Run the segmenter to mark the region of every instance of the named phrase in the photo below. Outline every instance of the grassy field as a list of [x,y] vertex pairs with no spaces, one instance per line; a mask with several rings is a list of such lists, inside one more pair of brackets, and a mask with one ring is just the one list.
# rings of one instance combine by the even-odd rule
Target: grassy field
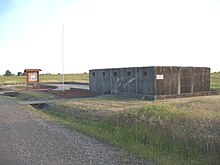
[[[7,77],[5,76],[0,76],[0,85],[6,85],[21,84],[25,84],[26,82],[26,77],[24,76],[11,76]],[[65,81],[68,82],[72,81],[79,82],[89,82],[89,75],[87,74],[66,74],[65,77]],[[220,72],[216,73],[211,73],[211,89],[214,90],[220,90]],[[40,78],[42,83],[51,82],[61,82],[61,75],[41,75]]]
[[214,73],[212,73],[211,76],[211,89],[218,90],[220,90],[220,72],[216,73],[218,72]]
[[[0,85],[8,85],[21,84],[25,84],[26,82],[26,77],[24,76],[7,76],[9,77],[4,76],[0,76]],[[65,82],[73,81],[78,82],[88,82],[89,80],[89,75],[87,74],[65,74]],[[40,75],[40,82],[44,83],[49,82],[61,82],[61,76],[63,75]]]
[[[203,97],[199,97],[176,99],[172,99],[157,101],[147,101],[133,100],[116,97],[85,99],[74,99],[52,101],[49,107],[41,110],[44,114],[66,126],[74,129],[113,145],[144,158],[152,160],[161,165],[218,165],[220,161],[220,131],[219,127],[220,123],[220,96],[207,96]],[[50,99],[56,97],[38,92],[23,92],[17,97],[21,100]],[[212,89],[220,89],[220,73],[214,73],[211,75]],[[88,75],[77,75],[74,81],[79,79],[88,80]],[[56,78],[44,78],[46,82]],[[70,76],[72,82],[73,77]]]
[[[220,161],[220,131],[219,127],[220,123],[220,96],[208,96],[204,97],[200,97],[176,99],[172,99],[160,101],[148,101],[132,100],[115,97],[86,99],[62,100],[51,102],[49,107],[40,111],[64,125],[79,131],[132,153],[140,156],[144,158],[152,160],[159,164],[164,165],[217,165]],[[28,99],[32,97],[36,99],[46,98],[49,96],[35,92],[30,94],[26,93],[21,94],[20,99]]]

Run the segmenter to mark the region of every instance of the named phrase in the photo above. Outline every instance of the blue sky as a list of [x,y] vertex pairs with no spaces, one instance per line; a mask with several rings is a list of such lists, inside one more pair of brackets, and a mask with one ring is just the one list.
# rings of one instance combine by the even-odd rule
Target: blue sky
[[202,66],[211,67],[212,71],[220,71],[220,66],[218,60],[220,53],[220,0],[117,0],[0,0],[0,74],[2,74],[8,69],[15,73],[22,71],[26,68],[38,68],[42,69],[44,73],[62,73],[62,56],[61,52],[62,40],[62,26],[64,23],[64,57],[65,73],[73,73],[88,72],[89,69],[119,67],[146,66],[160,65],[171,66]]

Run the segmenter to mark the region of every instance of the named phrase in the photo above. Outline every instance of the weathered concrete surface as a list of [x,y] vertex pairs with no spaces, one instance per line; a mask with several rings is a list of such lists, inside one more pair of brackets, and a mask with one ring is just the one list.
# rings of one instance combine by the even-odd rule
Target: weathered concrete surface
[[[52,101],[55,101],[53,100],[35,100],[31,101],[25,101],[17,102],[22,105],[26,105],[39,104],[46,104]],[[57,99],[56,98],[56,100],[57,100]]]
[[89,80],[90,90],[98,92],[103,92],[109,94],[118,94],[132,96],[138,96],[150,98],[155,98],[161,95],[177,95],[189,93],[205,92],[210,91],[210,68],[202,67],[180,67],[170,66],[172,67],[164,66],[154,66],[150,67],[136,67],[124,68],[96,69],[90,70],[89,76],[90,76]]
[[[155,91],[155,81],[154,68],[152,67],[134,67],[132,68],[125,68],[103,69],[98,69],[90,70],[90,76],[89,81],[90,90],[98,92],[103,92],[107,94],[120,94],[118,93],[125,94],[129,94],[133,95],[138,94],[150,95],[154,95]],[[146,72],[146,76],[142,74]]]
[[124,164],[124,159],[128,160],[128,164],[149,164],[147,161],[138,159],[132,156],[125,158],[122,153],[113,147],[102,143],[79,133],[65,128],[61,125],[39,116],[34,111],[28,110],[28,106],[21,105],[10,99],[0,96],[0,165],[91,165],[104,164],[108,165],[119,164]]
[[[89,85],[83,84],[64,84],[64,90],[70,90],[70,88],[85,89],[89,90]],[[43,84],[46,86],[46,85],[50,86],[54,86],[57,87],[57,90],[62,90],[63,88],[63,84]]]

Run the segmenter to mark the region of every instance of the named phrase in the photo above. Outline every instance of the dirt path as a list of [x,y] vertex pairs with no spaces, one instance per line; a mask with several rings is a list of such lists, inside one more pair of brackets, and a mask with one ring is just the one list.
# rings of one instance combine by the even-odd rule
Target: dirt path
[[18,103],[10,99],[0,96],[0,165],[91,165],[96,165],[101,164],[106,165],[117,164],[144,164],[148,165],[149,163],[143,160],[138,159],[132,156],[126,156],[121,152],[115,148],[95,140],[77,132],[65,128],[57,123],[44,119],[32,111],[28,110],[27,106],[18,104]]

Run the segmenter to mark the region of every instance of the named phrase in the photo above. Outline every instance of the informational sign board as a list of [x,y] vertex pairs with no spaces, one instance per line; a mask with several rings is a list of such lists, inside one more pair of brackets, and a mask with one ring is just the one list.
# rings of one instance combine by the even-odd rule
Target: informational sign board
[[40,87],[40,83],[39,72],[42,70],[40,69],[25,69],[24,71],[26,74],[26,82],[27,80],[26,84],[26,88],[27,90],[29,89],[28,84],[31,83],[29,84],[33,84],[35,85],[36,83],[38,90]]
[[37,82],[38,81],[38,77],[37,72],[30,72],[32,73],[28,73],[28,81],[31,82]]

